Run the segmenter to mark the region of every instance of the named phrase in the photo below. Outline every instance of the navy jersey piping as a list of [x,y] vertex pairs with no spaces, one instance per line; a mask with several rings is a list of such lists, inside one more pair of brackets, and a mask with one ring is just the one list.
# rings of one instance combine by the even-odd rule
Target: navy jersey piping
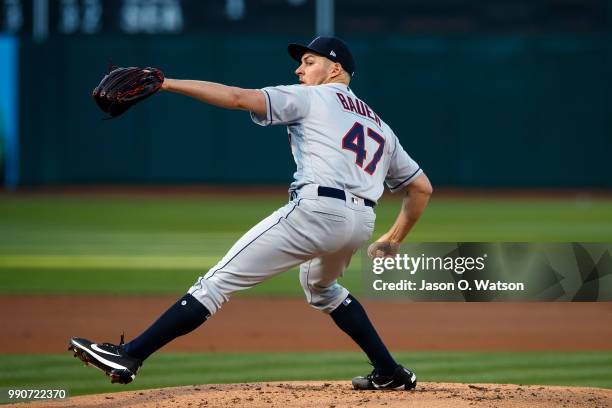
[[414,173],[404,180],[395,186],[393,187],[389,187],[391,191],[396,189],[408,181],[416,175],[421,169],[420,166]]
[[267,106],[269,121],[269,125],[271,125],[273,121],[272,118],[272,117],[271,99],[268,92],[264,89],[261,90],[264,92],[267,99]]

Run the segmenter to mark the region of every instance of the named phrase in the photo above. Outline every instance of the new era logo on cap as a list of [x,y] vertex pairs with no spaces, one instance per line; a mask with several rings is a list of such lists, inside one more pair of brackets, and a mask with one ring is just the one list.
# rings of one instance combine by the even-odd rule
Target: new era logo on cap
[[334,57],[336,57],[336,54],[333,49],[331,52],[330,50],[330,55]]

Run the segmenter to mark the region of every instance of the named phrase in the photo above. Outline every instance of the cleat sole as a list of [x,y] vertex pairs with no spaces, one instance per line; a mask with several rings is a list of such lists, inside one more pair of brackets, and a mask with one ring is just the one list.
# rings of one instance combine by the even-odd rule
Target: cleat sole
[[68,351],[73,351],[73,358],[79,358],[85,365],[94,367],[104,372],[106,376],[110,377],[111,383],[115,383],[126,384],[130,383],[135,379],[135,375],[128,370],[119,370],[108,367],[89,355],[87,351],[80,348],[71,343],[68,348]]

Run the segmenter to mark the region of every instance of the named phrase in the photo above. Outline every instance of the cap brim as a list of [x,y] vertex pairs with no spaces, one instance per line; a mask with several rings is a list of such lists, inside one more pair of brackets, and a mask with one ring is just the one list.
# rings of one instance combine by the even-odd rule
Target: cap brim
[[301,62],[302,57],[305,53],[310,52],[314,53],[318,55],[320,54],[304,45],[293,43],[292,43],[288,45],[288,52],[291,57],[298,62]]

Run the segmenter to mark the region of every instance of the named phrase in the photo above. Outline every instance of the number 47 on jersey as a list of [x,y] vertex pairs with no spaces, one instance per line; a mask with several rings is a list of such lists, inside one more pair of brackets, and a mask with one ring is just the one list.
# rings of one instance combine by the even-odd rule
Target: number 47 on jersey
[[[355,164],[364,169],[368,174],[372,175],[375,171],[378,164],[383,154],[384,150],[385,139],[379,134],[370,128],[365,128],[360,122],[355,122],[351,128],[343,138],[342,141],[342,148],[354,152],[356,156]],[[367,158],[367,152],[365,148],[365,139],[366,135],[378,144],[378,148],[370,162],[363,168],[364,162]]]

